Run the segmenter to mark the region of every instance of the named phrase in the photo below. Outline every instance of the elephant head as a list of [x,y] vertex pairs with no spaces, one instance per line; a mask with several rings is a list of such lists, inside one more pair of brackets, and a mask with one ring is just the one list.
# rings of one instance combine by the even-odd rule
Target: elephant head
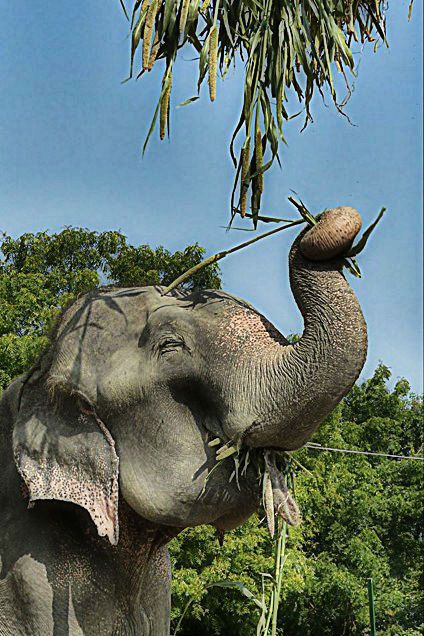
[[53,335],[51,348],[23,387],[14,435],[15,460],[32,499],[56,499],[69,501],[87,508],[101,535],[107,535],[113,544],[118,540],[118,497],[122,497],[139,516],[152,523],[179,528],[206,523],[225,529],[238,525],[254,511],[259,500],[259,489],[255,473],[248,471],[238,483],[230,478],[234,464],[224,460],[215,471],[215,449],[208,444],[216,438],[251,448],[295,450],[303,445],[356,381],[365,360],[367,344],[366,325],[357,300],[342,273],[343,257],[361,226],[359,214],[351,208],[336,208],[325,213],[314,228],[303,231],[293,244],[289,258],[291,287],[305,324],[304,333],[297,343],[289,343],[267,319],[247,303],[222,291],[175,292],[165,296],[161,287],[117,289],[105,287],[78,299],[63,314]]

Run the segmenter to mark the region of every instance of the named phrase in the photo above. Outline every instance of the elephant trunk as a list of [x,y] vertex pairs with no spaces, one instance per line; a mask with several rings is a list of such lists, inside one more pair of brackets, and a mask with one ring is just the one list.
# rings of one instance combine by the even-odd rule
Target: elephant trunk
[[346,253],[360,229],[361,221],[358,212],[352,208],[336,208],[323,214],[315,227],[301,233],[292,246],[289,259],[291,288],[304,320],[304,331],[300,340],[293,345],[282,346],[273,353],[272,359],[265,360],[267,378],[273,378],[271,387],[267,386],[267,398],[263,400],[260,415],[244,434],[244,441],[252,446],[281,448],[288,450],[299,448],[308,440],[317,428],[349,391],[358,377],[365,361],[367,349],[367,333],[366,324],[357,299],[342,273],[343,264],[342,255]]

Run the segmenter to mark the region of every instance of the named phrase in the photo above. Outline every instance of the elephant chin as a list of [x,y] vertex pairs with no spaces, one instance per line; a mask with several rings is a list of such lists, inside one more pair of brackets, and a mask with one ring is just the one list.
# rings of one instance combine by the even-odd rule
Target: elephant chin
[[[142,518],[154,524],[176,528],[181,530],[188,527],[209,524],[221,531],[228,531],[240,526],[257,510],[260,499],[260,489],[258,486],[255,493],[251,488],[247,491],[224,493],[222,488],[220,498],[211,497],[216,499],[214,506],[206,505],[205,501],[211,496],[208,491],[204,497],[193,497],[192,502],[178,500],[178,494],[174,493],[172,499],[157,501],[155,505],[139,498],[135,500],[126,490],[122,494],[127,504]],[[218,516],[220,510],[226,512]]]
[[257,510],[260,498],[259,495],[259,486],[258,488],[257,499],[253,496],[251,497],[248,505],[241,510],[233,511],[231,513],[221,516],[211,524],[219,531],[227,531],[235,529],[247,521],[252,514]]

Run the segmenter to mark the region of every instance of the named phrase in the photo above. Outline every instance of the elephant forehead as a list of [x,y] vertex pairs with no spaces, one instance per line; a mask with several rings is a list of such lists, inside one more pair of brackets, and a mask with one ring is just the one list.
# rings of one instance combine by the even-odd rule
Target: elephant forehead
[[240,346],[243,351],[251,356],[255,355],[260,356],[265,350],[275,349],[287,344],[286,340],[278,330],[263,316],[250,308],[234,304],[226,307],[223,318],[219,325],[217,343],[218,347],[224,350],[223,356],[227,352],[240,353]]
[[119,290],[115,292],[97,292],[95,296],[86,296],[76,301],[64,314],[59,324],[54,342],[50,376],[72,387],[77,387],[95,402],[96,396],[97,376],[105,367],[113,354],[119,349],[123,350],[129,346],[136,347],[138,338],[146,322],[147,310],[146,298],[140,290]]
[[143,296],[132,296],[121,292],[120,294],[98,293],[94,296],[86,296],[76,301],[65,313],[60,322],[56,339],[58,345],[71,346],[83,340],[87,341],[101,337],[109,333],[113,333],[115,337],[139,328],[145,322],[147,313],[146,300]]

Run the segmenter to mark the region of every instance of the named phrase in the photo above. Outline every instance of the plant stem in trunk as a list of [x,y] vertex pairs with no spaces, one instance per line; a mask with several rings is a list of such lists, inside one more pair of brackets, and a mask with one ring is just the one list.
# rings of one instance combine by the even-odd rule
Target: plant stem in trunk
[[272,613],[271,636],[276,636],[278,612],[280,601],[283,569],[286,558],[285,554],[287,531],[287,523],[283,520],[279,520],[278,524],[279,526],[279,530],[276,549],[274,591],[272,609]]

